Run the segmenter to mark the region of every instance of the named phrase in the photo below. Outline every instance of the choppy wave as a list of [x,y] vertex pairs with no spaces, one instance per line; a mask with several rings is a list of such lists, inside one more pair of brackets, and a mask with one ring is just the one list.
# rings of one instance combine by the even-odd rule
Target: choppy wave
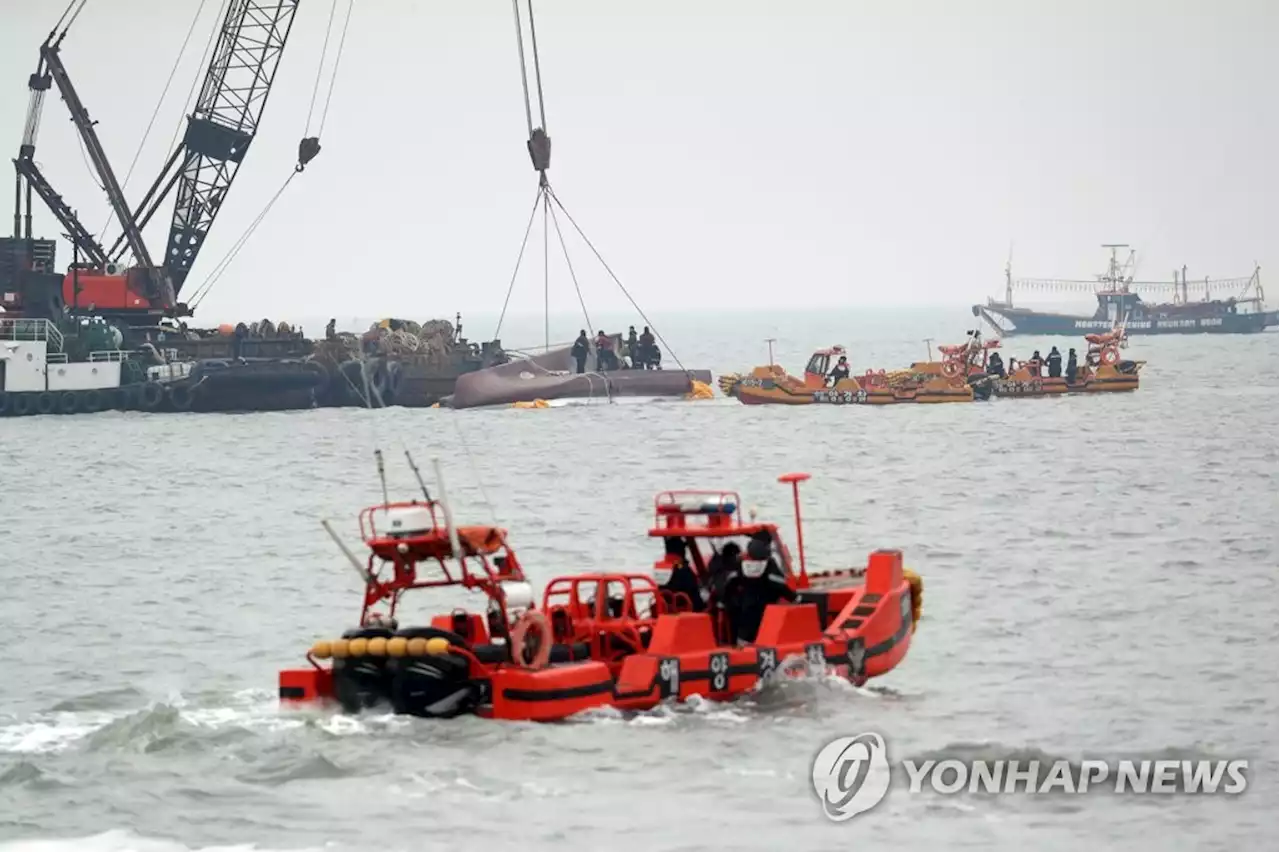
[[264,846],[249,844],[190,846],[175,841],[143,837],[124,829],[117,829],[89,836],[8,841],[0,843],[0,852],[332,852],[332,848],[321,845],[289,848]]

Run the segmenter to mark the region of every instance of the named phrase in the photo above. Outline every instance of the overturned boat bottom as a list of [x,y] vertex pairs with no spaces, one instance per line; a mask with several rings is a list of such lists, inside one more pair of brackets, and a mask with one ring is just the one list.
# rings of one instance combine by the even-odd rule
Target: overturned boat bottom
[[713,380],[709,370],[648,370],[636,369],[578,373],[568,347],[541,354],[523,357],[504,364],[472,372],[459,377],[453,394],[441,400],[440,406],[458,409],[544,402],[568,399],[611,399],[618,397],[676,398],[701,397],[699,385],[709,386]]
[[822,635],[817,604],[777,604],[767,609],[756,643],[735,647],[719,646],[714,639],[711,616],[700,613],[665,614],[656,619],[651,628],[616,634],[618,651],[625,654],[627,639],[639,639],[643,650],[627,655],[612,665],[595,657],[588,643],[553,645],[547,667],[535,669],[504,663],[509,651],[503,643],[470,645],[457,634],[434,628],[409,629],[396,634],[369,627],[318,651],[335,657],[331,669],[314,662],[311,668],[281,671],[279,685],[282,704],[335,703],[348,712],[385,707],[396,713],[427,718],[449,718],[468,713],[492,719],[554,721],[601,706],[634,711],[648,710],[669,699],[683,701],[695,696],[726,701],[749,692],[782,670],[788,658],[804,659],[803,675],[837,675],[857,684],[890,670],[906,655],[913,627],[909,593],[903,592],[899,628],[884,640],[869,648],[863,635]]

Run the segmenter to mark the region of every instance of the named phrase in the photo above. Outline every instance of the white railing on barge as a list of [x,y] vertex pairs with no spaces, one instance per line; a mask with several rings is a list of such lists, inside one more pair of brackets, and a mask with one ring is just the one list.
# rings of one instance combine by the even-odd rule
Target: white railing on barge
[[0,340],[29,341],[45,341],[50,349],[62,351],[64,342],[63,335],[56,325],[47,319],[25,318],[16,319],[0,319]]

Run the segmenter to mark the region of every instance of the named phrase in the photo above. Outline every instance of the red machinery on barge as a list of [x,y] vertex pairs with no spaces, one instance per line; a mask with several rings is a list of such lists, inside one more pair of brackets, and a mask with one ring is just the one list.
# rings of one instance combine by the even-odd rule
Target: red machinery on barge
[[[733,643],[712,598],[704,611],[684,593],[670,593],[649,575],[638,573],[588,573],[552,579],[538,605],[503,528],[454,525],[441,482],[439,501],[422,488],[424,500],[371,506],[360,515],[361,534],[370,555],[364,565],[343,546],[365,583],[360,625],[336,640],[317,642],[307,654],[308,667],[280,671],[279,687],[282,704],[337,701],[348,713],[388,704],[395,713],[442,719],[468,713],[494,719],[555,721],[598,706],[644,711],[668,699],[684,700],[696,695],[723,701],[753,690],[795,656],[804,659],[806,674],[839,674],[857,685],[891,670],[905,658],[920,612],[921,584],[894,549],[873,552],[865,568],[809,575],[804,564],[797,485],[809,474],[787,474],[778,480],[793,486],[800,553],[798,573],[775,525],[743,520],[737,493],[669,491],[657,495],[651,537],[680,540],[687,548],[689,567],[709,586],[708,554],[718,553],[716,545],[740,537],[768,543],[767,554],[750,547],[743,560],[763,557],[779,568],[795,600],[767,605],[751,643]],[[446,587],[482,592],[488,600],[486,614],[459,609],[433,617],[428,626],[400,627],[395,614],[405,592]]]

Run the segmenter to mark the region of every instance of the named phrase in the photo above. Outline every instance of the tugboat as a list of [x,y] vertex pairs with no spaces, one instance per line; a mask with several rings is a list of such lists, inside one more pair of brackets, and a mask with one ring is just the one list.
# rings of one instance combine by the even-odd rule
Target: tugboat
[[97,317],[79,317],[60,325],[44,318],[12,318],[0,313],[0,417],[48,414],[75,414],[114,410],[160,412],[265,410],[314,406],[314,391],[328,380],[322,366],[308,361],[281,359],[230,362],[211,359],[197,361],[175,360],[177,353],[146,344],[133,351],[121,350],[119,329]]
[[[1191,302],[1185,266],[1172,282],[1138,282],[1133,279],[1135,253],[1131,251],[1125,263],[1118,261],[1117,252],[1130,247],[1121,243],[1102,246],[1112,252],[1108,272],[1097,276],[1097,282],[1039,279],[1013,279],[1010,266],[1006,266],[1006,294],[1003,302],[990,298],[985,305],[972,306],[973,315],[985,321],[1000,335],[1076,335],[1086,332],[1106,332],[1122,321],[1132,334],[1255,333],[1280,324],[1280,311],[1265,311],[1265,297],[1258,266],[1248,278],[1212,281],[1204,279],[1204,300]],[[1016,288],[1056,292],[1095,292],[1098,306],[1094,316],[1080,316],[1037,311],[1013,306],[1013,293]],[[1135,290],[1172,293],[1173,302],[1146,303]],[[1212,297],[1215,292],[1238,294],[1225,299]]]
[[[338,638],[315,643],[306,655],[308,666],[279,672],[281,704],[336,703],[349,713],[387,705],[396,713],[437,719],[472,714],[491,719],[556,721],[595,707],[642,710],[695,696],[724,701],[742,695],[773,675],[836,674],[858,685],[890,671],[905,658],[921,612],[921,578],[904,568],[900,550],[872,552],[867,567],[809,575],[805,569],[797,486],[808,474],[788,474],[779,478],[793,488],[799,549],[798,573],[775,525],[742,519],[736,492],[666,491],[656,497],[651,536],[682,543],[702,589],[715,588],[710,556],[725,555],[727,541],[748,539],[741,575],[757,576],[772,562],[795,599],[766,606],[751,642],[733,642],[714,593],[696,602],[659,584],[653,575],[627,572],[579,574],[552,579],[538,605],[503,528],[455,525],[437,463],[437,499],[431,496],[410,457],[424,499],[393,504],[387,497],[381,454],[376,453],[385,501],[360,513],[361,537],[370,554],[362,563],[329,526],[325,526],[360,577],[363,590],[359,624]],[[484,614],[461,608],[434,616],[426,626],[401,626],[398,615],[407,592],[451,587],[479,593],[486,599]],[[671,565],[670,556],[654,567],[659,578]]]
[[843,345],[815,350],[806,366],[803,379],[792,377],[779,365],[755,367],[749,375],[731,374],[719,377],[719,385],[724,393],[747,405],[772,404],[797,405],[820,404],[849,405],[880,405],[910,403],[968,402],[989,397],[991,392],[984,378],[968,383],[963,375],[945,376],[927,372],[870,370],[857,377],[849,375],[828,382],[833,357],[843,364],[848,360]]

